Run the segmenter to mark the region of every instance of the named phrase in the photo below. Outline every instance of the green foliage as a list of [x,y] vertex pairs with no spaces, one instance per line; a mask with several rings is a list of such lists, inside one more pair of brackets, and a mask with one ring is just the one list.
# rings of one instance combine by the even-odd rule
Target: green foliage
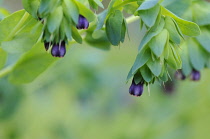
[[[181,55],[183,63],[182,65],[182,69],[183,73],[185,76],[189,76],[191,73],[193,69],[199,70],[199,71],[203,69],[208,66],[209,60],[209,45],[208,41],[209,31],[208,27],[209,25],[209,20],[210,16],[208,15],[209,11],[207,10],[210,5],[210,3],[205,1],[195,1],[193,2],[185,0],[183,1],[177,0],[177,2],[173,2],[170,4],[166,6],[175,13],[183,17],[184,18],[190,19],[196,23],[201,26],[201,34],[198,36],[194,38],[186,38],[184,43],[183,41],[180,47],[184,49],[180,50]],[[196,8],[196,12],[192,10]],[[181,4],[184,7],[180,7]],[[174,10],[178,8],[179,10]]]
[[124,22],[123,16],[121,12],[122,11],[117,10],[109,16],[106,22],[106,28],[107,36],[112,45],[119,45],[120,41],[122,41],[121,37],[125,38],[123,36],[125,36],[125,33],[122,34],[122,36],[121,36],[122,31],[123,29],[123,20]]
[[[135,81],[141,82],[147,85],[155,82],[156,80],[166,82],[169,75],[169,68],[177,70],[185,66],[184,73],[189,74],[192,69],[200,70],[209,65],[208,63],[209,49],[207,39],[209,35],[206,26],[200,29],[198,25],[208,25],[208,18],[204,19],[204,15],[208,16],[208,10],[201,8],[203,6],[207,8],[210,4],[204,1],[200,2],[195,1],[179,0],[174,1],[150,0],[141,1],[139,0],[110,0],[108,7],[98,14],[94,13],[90,8],[97,10],[104,7],[101,0],[54,0],[50,1],[46,0],[22,0],[23,5],[25,10],[21,10],[14,13],[4,19],[0,22],[0,29],[2,33],[0,35],[0,42],[2,57],[0,67],[8,68],[4,65],[11,66],[8,71],[3,69],[3,75],[9,73],[9,79],[15,83],[28,83],[34,80],[54,62],[57,58],[51,58],[44,50],[42,42],[44,41],[45,49],[54,56],[58,57],[63,57],[66,52],[66,45],[68,44],[85,42],[90,45],[105,50],[109,50],[111,45],[117,46],[124,42],[128,28],[127,23],[131,22],[130,18],[125,18],[124,11],[131,15],[139,17],[141,27],[147,30],[143,38],[140,43],[137,56],[127,78],[128,79],[135,77]],[[23,56],[12,64],[6,64],[8,53],[14,54],[17,53]],[[188,46],[191,45],[191,49],[185,47],[183,52],[179,50],[183,44]],[[189,10],[196,7],[200,12],[193,12]],[[78,28],[78,24],[85,24],[86,27]],[[176,12],[174,10],[178,7],[180,10]],[[194,21],[188,21],[183,18],[190,19]],[[187,38],[196,37],[191,40]],[[181,9],[178,5],[182,4]],[[80,20],[81,16],[85,19]],[[38,67],[38,64],[43,65]],[[185,44],[182,42],[187,41]],[[62,52],[62,54],[56,54]]]
[[38,76],[48,68],[51,64],[57,60],[56,58],[51,57],[51,56],[46,54],[41,43],[37,43],[33,48],[22,56],[13,67],[11,72],[9,76],[9,80],[14,83],[17,84],[27,83],[31,82]]

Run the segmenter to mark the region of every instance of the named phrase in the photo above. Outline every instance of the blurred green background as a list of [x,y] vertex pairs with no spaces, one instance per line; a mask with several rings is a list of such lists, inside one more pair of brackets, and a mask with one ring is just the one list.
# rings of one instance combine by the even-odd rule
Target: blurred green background
[[[126,84],[126,76],[135,59],[138,45],[142,37],[139,29],[138,22],[129,25],[130,41],[127,39],[125,44],[118,47],[114,47],[109,51],[104,51],[84,45],[73,45],[65,57],[58,61],[32,83],[19,86],[11,84],[6,79],[0,79],[0,139],[210,139],[210,87],[209,82],[210,74],[209,70],[202,71],[202,78],[200,82],[180,81],[174,81],[166,85],[165,90],[162,84],[157,83],[151,86],[151,92],[149,96],[146,86],[143,95],[139,98],[129,95],[128,91],[131,81]],[[1,4],[12,12],[21,8],[21,4],[19,0],[8,0]]]

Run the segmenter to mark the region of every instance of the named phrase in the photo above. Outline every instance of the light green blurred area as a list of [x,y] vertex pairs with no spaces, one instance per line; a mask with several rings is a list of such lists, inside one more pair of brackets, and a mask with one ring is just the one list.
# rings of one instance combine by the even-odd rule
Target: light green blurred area
[[131,37],[130,41],[127,39],[125,44],[118,47],[114,47],[109,51],[104,51],[84,45],[75,45],[67,52],[66,56],[58,61],[32,83],[23,85],[14,85],[9,83],[4,79],[0,79],[0,139],[208,139],[210,128],[210,87],[209,82],[210,74],[209,70],[202,71],[202,77],[201,81],[197,82],[184,81],[174,82],[174,92],[170,95],[163,92],[162,84],[157,83],[150,86],[150,93],[148,93],[146,86],[143,95],[139,98],[129,95],[128,91],[131,81],[126,84],[126,76],[135,59],[138,45],[141,39],[138,23],[129,24],[129,30]]

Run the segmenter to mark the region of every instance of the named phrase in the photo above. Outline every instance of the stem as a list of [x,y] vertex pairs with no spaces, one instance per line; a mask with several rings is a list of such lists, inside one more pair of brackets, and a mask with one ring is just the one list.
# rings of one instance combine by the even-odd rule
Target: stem
[[13,68],[13,66],[9,66],[5,68],[0,71],[0,78],[1,78],[5,76],[11,72]]
[[140,19],[140,18],[141,17],[137,16],[132,15],[132,16],[126,18],[127,25],[128,24],[129,24],[136,21]]

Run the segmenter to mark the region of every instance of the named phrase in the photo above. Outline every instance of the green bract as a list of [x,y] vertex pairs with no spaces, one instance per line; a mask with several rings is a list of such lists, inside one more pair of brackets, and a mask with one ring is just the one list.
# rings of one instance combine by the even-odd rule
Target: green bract
[[157,0],[150,0],[143,2],[137,10],[138,14],[140,17],[142,22],[148,30],[148,31],[142,40],[139,47],[139,52],[133,65],[128,75],[127,79],[130,79],[133,75],[135,79],[136,78],[141,78],[140,82],[144,82],[147,84],[153,83],[156,78],[160,81],[167,81],[168,71],[168,67],[175,69],[173,70],[181,69],[182,65],[182,62],[179,51],[179,45],[184,37],[184,35],[192,36],[196,36],[200,34],[199,28],[194,22],[186,21],[178,17],[160,5]]

